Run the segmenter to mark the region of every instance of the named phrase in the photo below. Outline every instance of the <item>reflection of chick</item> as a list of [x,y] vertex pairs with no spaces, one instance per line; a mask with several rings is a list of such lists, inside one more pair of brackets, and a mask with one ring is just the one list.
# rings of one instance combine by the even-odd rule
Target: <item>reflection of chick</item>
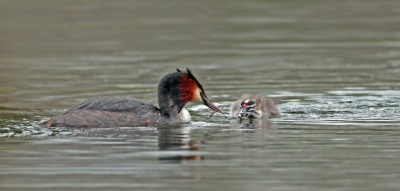
[[273,101],[268,98],[267,97],[256,94],[244,94],[242,97],[235,101],[231,108],[230,115],[231,117],[244,118],[263,118],[279,116],[280,115]]

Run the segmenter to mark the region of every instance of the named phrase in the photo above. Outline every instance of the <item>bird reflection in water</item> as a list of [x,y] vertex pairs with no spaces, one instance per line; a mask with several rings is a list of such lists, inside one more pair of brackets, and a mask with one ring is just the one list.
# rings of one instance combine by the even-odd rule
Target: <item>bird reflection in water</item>
[[276,130],[273,125],[272,126],[268,120],[256,119],[240,119],[242,120],[237,120],[237,125],[232,126],[231,128],[237,130],[233,132],[240,134],[242,145],[240,146],[244,149],[249,149],[254,147],[254,145],[260,146],[261,145],[266,148],[269,147],[269,143],[270,139],[274,137]]
[[204,158],[197,153],[191,151],[198,151],[198,147],[196,145],[196,141],[191,140],[190,133],[191,130],[190,127],[161,127],[157,129],[159,134],[158,139],[158,143],[159,149],[164,154],[158,159],[161,160],[182,161],[183,160],[203,160]]
[[239,119],[238,122],[239,126],[240,124],[240,129],[267,129],[270,125],[269,121],[267,120],[257,119],[249,118],[247,119]]

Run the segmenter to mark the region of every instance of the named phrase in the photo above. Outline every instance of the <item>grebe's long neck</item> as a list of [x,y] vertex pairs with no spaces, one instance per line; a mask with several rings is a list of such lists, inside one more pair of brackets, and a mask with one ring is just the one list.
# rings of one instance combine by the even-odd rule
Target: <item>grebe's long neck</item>
[[181,74],[179,73],[171,73],[162,78],[158,86],[158,103],[160,108],[165,116],[167,116],[172,119],[174,119],[180,121],[181,118],[188,114],[187,109],[183,112],[181,112],[182,108],[184,108],[180,106],[179,89],[178,84],[179,78]]

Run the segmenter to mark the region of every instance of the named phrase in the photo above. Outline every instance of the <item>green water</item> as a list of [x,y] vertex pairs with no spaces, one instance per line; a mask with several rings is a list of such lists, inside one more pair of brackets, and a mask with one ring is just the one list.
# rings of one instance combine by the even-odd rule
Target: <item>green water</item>
[[[0,190],[252,190],[397,190],[400,186],[400,119],[400,77],[400,3],[396,1],[313,1],[158,1],[5,1],[0,2]],[[129,96],[157,103],[156,87],[159,81],[164,75],[190,66],[212,102],[227,114],[232,103],[244,93],[254,92],[267,95],[277,103],[282,116],[270,120],[240,124],[226,114],[213,113],[208,107],[189,103],[187,107],[192,116],[192,122],[175,126],[155,127],[82,129],[46,128],[36,125],[40,120],[59,114],[83,100],[100,96]]]

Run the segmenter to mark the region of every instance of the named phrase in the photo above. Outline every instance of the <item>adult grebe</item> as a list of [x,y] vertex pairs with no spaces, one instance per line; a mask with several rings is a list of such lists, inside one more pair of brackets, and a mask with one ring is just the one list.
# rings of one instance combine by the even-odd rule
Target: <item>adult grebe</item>
[[244,118],[262,118],[279,116],[280,115],[273,101],[266,97],[258,94],[244,94],[242,97],[235,101],[235,102],[232,106],[230,112],[230,116],[232,117],[236,117],[241,119]]
[[188,111],[184,106],[189,102],[194,101],[199,101],[213,110],[222,113],[214,104],[209,101],[201,85],[194,76],[189,68],[185,72],[177,69],[177,72],[168,74],[160,80],[158,87],[158,100],[159,108],[147,102],[138,99],[126,97],[102,97],[90,99],[83,102],[68,110],[61,115],[49,119],[41,124],[51,127],[114,127],[153,126],[183,123],[192,120]]

